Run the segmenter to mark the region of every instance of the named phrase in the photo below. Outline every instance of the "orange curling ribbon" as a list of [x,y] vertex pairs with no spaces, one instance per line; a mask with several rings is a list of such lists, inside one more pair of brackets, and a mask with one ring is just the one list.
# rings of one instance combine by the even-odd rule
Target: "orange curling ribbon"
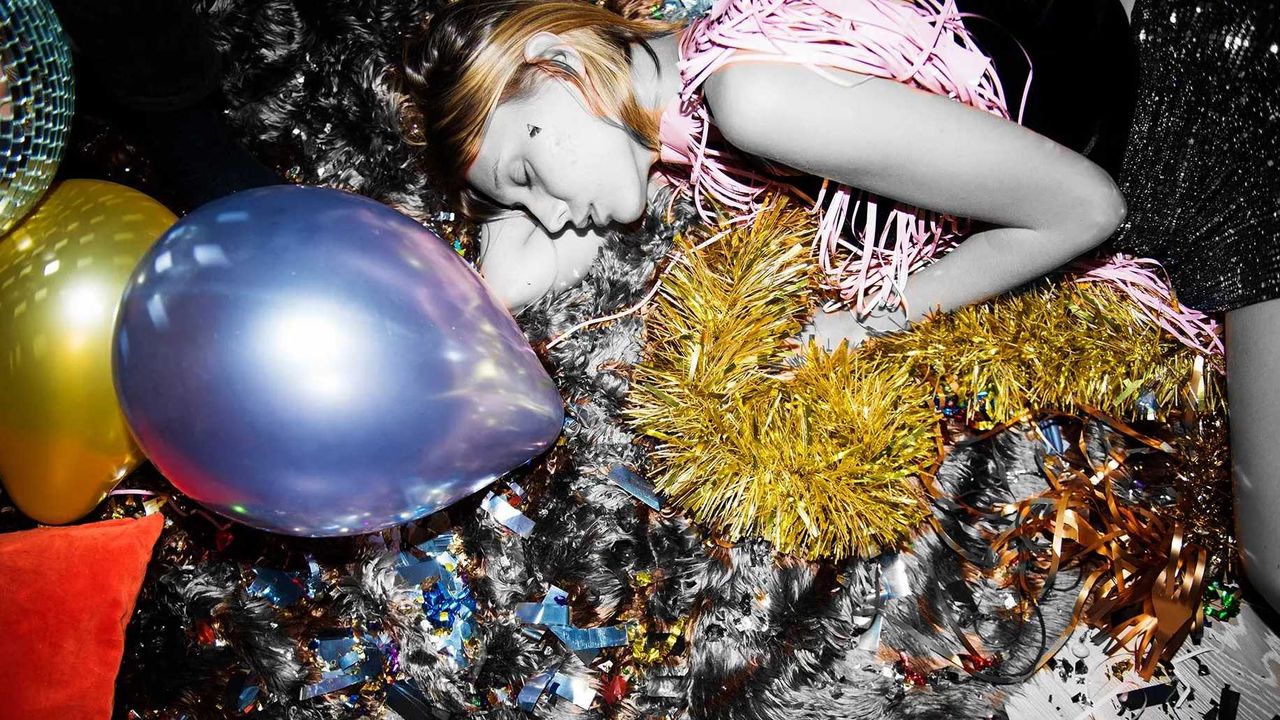
[[[1170,660],[1190,632],[1203,622],[1202,600],[1207,556],[1203,549],[1184,543],[1182,527],[1145,508],[1118,501],[1113,490],[1113,477],[1125,468],[1123,453],[1114,453],[1105,464],[1091,468],[1093,472],[1069,466],[1061,456],[1048,457],[1045,469],[1050,486],[1045,492],[1017,503],[1019,523],[993,541],[1002,559],[1024,558],[1029,548],[1039,548],[1026,568],[1045,567],[1042,578],[1027,568],[1012,574],[1020,590],[1035,603],[1042,595],[1036,588],[1050,587],[1059,568],[1079,567],[1085,576],[1078,593],[1071,623],[1039,661],[1037,669],[1057,652],[1080,622],[1111,635],[1110,653],[1132,645],[1137,669],[1143,678],[1150,678],[1161,660]],[[1157,448],[1149,438],[1142,443]]]
[[[1181,523],[1169,520],[1149,508],[1128,504],[1116,498],[1113,479],[1127,471],[1125,452],[1116,450],[1102,463],[1090,459],[1081,434],[1078,460],[1055,454],[1046,458],[1043,468],[1048,486],[1043,492],[1002,508],[1014,525],[991,539],[997,563],[983,572],[1017,588],[1027,603],[1038,603],[1059,572],[1066,568],[1080,569],[1082,576],[1070,624],[1041,657],[1034,668],[1039,669],[1060,650],[1080,623],[1107,633],[1111,638],[1108,653],[1132,646],[1138,673],[1149,680],[1161,660],[1170,660],[1188,636],[1204,622],[1202,602],[1208,553],[1185,540]],[[1090,409],[1085,412],[1148,447],[1171,453],[1174,448]],[[933,525],[947,544],[968,559],[935,519]],[[935,500],[945,498],[930,478],[923,483]]]

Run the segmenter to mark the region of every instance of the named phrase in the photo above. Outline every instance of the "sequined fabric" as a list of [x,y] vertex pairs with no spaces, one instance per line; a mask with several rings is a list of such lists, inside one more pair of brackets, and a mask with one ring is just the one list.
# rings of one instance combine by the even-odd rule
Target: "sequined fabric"
[[1139,97],[1120,181],[1130,212],[1113,241],[1115,249],[1161,260],[1181,302],[1204,311],[1223,311],[1280,297],[1280,122],[1280,3],[1268,0],[1138,0],[1132,20],[1140,57]]

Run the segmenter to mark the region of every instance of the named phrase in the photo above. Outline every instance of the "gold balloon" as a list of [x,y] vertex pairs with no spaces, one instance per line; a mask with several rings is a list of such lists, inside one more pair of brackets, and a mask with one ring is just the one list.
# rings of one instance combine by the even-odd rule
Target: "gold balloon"
[[119,185],[102,181],[68,180],[54,186],[25,220],[0,239],[0,381],[0,481],[19,509],[42,523],[67,523],[83,517],[142,459],[119,408],[112,381],[111,352],[114,322],[121,294],[137,261],[177,218],[165,207],[143,194]]

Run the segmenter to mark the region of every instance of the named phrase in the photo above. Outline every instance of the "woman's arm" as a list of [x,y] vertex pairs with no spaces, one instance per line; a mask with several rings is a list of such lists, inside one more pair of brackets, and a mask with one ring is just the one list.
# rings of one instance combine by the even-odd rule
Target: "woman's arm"
[[988,298],[1049,272],[1106,239],[1122,219],[1126,206],[1115,184],[1103,170],[1084,157],[1017,124],[895,81],[832,71],[859,84],[843,88],[796,64],[742,62],[720,69],[705,84],[706,100],[724,137],[740,149],[792,167],[925,208],[989,222],[1000,227],[973,234],[949,254],[910,276],[905,294],[912,321],[934,309],[949,310]]

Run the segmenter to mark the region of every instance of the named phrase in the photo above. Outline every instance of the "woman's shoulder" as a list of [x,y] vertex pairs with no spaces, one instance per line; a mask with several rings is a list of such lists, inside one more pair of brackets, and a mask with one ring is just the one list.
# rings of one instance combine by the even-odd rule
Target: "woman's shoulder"
[[856,84],[868,76],[902,80],[969,102],[976,87],[989,83],[994,75],[990,60],[972,41],[954,4],[937,5],[927,0],[717,0],[710,15],[688,26],[681,43],[681,70],[693,87],[701,86],[710,103],[736,103],[770,83],[783,83],[803,67],[840,85]]
[[768,143],[785,119],[809,112],[820,113],[850,87],[877,78],[849,71],[829,69],[828,76],[835,76],[839,82],[833,83],[801,64],[765,60],[724,64],[710,74],[703,84],[703,99],[712,121],[725,139],[741,149],[762,152],[761,143]]
[[711,71],[702,84],[702,95],[708,111],[714,122],[723,131],[726,125],[739,125],[761,115],[760,110],[768,108],[785,99],[779,96],[779,81],[785,77],[788,68],[781,63],[765,61],[727,63]]

